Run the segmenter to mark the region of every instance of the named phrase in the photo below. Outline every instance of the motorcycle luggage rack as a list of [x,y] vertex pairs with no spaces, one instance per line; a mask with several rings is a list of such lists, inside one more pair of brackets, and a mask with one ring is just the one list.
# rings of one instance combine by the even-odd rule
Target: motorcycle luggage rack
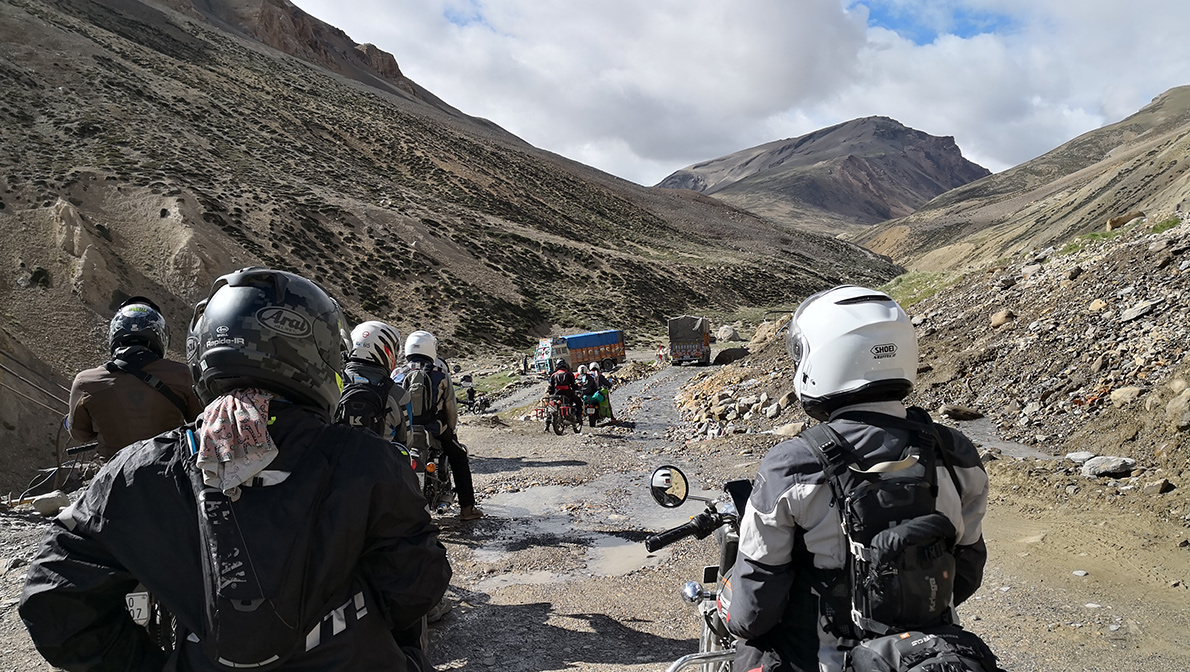
[[680,658],[667,668],[666,672],[679,672],[682,670],[699,665],[730,662],[734,661],[736,651],[733,649],[727,649],[729,650],[704,652],[686,655]]

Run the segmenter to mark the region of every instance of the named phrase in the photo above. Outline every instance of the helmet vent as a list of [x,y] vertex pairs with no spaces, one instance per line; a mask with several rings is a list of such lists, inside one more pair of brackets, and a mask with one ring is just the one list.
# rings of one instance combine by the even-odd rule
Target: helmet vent
[[889,296],[882,294],[870,294],[842,299],[836,302],[835,305],[853,305],[865,303],[888,302],[894,302]]

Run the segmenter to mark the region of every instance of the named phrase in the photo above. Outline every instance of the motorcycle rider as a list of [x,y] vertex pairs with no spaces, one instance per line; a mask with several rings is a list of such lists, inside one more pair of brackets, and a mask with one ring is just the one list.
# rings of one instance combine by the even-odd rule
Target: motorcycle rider
[[121,303],[109,325],[109,347],[111,360],[104,365],[77,373],[72,385],[67,423],[72,437],[81,442],[97,440],[97,453],[107,459],[127,445],[153,436],[193,420],[204,408],[194,393],[189,370],[186,365],[165,358],[170,334],[166,321],[155,303],[143,296],[134,296]]
[[587,365],[580,365],[575,376],[575,384],[581,396],[585,399],[595,393],[598,389],[595,378],[591,376]]
[[[410,334],[406,340],[404,350],[406,365],[394,372],[393,377],[398,385],[410,391],[414,398],[411,402],[410,421],[416,431],[411,432],[411,437],[424,437],[441,445],[449,461],[454,480],[462,520],[476,520],[484,515],[483,511],[475,506],[475,494],[467,451],[458,441],[456,432],[458,416],[457,401],[448,366],[438,356],[437,339],[429,331],[419,330]],[[423,391],[409,389],[420,376],[415,375],[414,370],[425,372],[429,378],[422,401]],[[413,446],[424,450],[429,446]]]
[[614,422],[616,421],[610,400],[611,381],[604,375],[598,362],[594,362],[590,365],[592,378],[594,378],[596,389],[603,391],[605,399],[601,406],[600,412]]
[[380,390],[387,389],[387,404],[383,412],[384,431],[380,433],[386,439],[404,445],[408,443],[409,425],[404,408],[409,402],[409,394],[405,389],[393,383],[392,374],[397,367],[402,341],[400,333],[395,327],[380,321],[366,321],[356,326],[351,335],[352,347],[345,369],[347,389],[354,385],[368,385]]
[[[393,633],[415,627],[444,594],[452,572],[408,461],[372,432],[328,422],[342,386],[340,375],[347,347],[339,305],[312,281],[290,273],[256,267],[217,278],[206,300],[196,307],[186,348],[198,395],[207,403],[201,420],[123,449],[101,470],[77,502],[57,516],[30,566],[18,610],[38,650],[52,665],[72,670],[188,670],[194,672],[267,666],[279,670],[430,670],[429,662],[416,644],[399,645]],[[140,583],[177,619],[176,646],[171,655],[157,648],[125,609],[125,596]]]
[[574,408],[579,409],[583,408],[583,403],[578,394],[576,378],[570,369],[569,363],[564,359],[559,358],[556,362],[555,371],[550,377],[547,387],[547,394],[551,396],[558,394],[566,397]]
[[[829,482],[813,450],[803,437],[796,437],[776,445],[762,461],[750,499],[740,521],[739,555],[733,571],[728,630],[738,638],[736,669],[841,671],[847,642],[825,625],[823,588],[839,578],[849,553]],[[918,362],[917,338],[908,317],[898,304],[883,293],[855,286],[842,286],[813,295],[798,307],[785,338],[796,366],[794,390],[808,414],[831,427],[852,446],[865,470],[903,459],[912,433],[906,417],[923,417],[901,402],[914,385]],[[935,424],[954,475],[942,464],[936,464],[938,492],[935,507],[955,525],[957,540],[954,607],[966,599],[980,586],[987,555],[981,526],[987,503],[988,479],[974,445],[959,431]]]

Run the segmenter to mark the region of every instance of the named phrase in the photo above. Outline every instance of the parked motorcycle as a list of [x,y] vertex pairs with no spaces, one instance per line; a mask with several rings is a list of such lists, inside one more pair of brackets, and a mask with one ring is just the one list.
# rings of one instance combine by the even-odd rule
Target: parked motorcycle
[[584,419],[581,407],[577,407],[569,397],[559,394],[555,394],[548,397],[543,406],[537,407],[537,419],[545,421],[545,432],[553,428],[554,433],[560,436],[564,433],[564,425],[568,424],[572,426],[574,433],[580,433]]
[[[702,621],[699,652],[679,658],[666,671],[675,672],[700,665],[701,672],[732,672],[735,653],[735,639],[726,629],[726,613],[731,599],[730,573],[737,556],[739,540],[739,512],[743,511],[752,488],[751,482],[746,480],[729,481],[724,487],[726,497],[718,500],[689,494],[689,480],[681,470],[669,464],[654,470],[650,481],[650,493],[658,504],[667,508],[677,508],[689,500],[704,502],[707,508],[687,523],[646,538],[644,544],[650,553],[688,537],[703,539],[713,534],[719,548],[719,564],[704,567],[702,581],[688,581],[681,590],[683,600],[697,607]],[[709,590],[705,584],[714,585]]]

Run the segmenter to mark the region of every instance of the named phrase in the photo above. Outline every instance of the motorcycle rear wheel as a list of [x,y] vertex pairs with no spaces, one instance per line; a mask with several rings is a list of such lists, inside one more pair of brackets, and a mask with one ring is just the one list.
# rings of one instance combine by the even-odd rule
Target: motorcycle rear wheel
[[564,431],[564,427],[562,426],[561,415],[559,414],[552,417],[553,422],[552,423],[554,433],[559,436],[563,435]]

